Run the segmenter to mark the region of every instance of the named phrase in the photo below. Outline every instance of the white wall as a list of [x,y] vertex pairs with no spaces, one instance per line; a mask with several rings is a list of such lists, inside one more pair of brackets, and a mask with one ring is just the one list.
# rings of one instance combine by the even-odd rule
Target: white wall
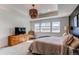
[[[8,42],[7,41],[8,41],[8,36],[14,34],[14,29],[15,29],[15,27],[26,27],[26,31],[29,31],[30,28],[29,17],[28,16],[26,16],[26,11],[21,7],[20,6],[16,6],[16,5],[0,5],[0,45],[2,48],[3,46],[7,46],[7,44]],[[24,15],[23,12],[25,13]],[[24,11],[22,12],[22,11]],[[22,11],[21,10],[22,10]]]
[[44,35],[51,36],[61,36],[64,32],[64,26],[68,26],[69,24],[69,22],[68,17],[60,17],[58,18],[53,18],[45,19],[41,20],[31,21],[31,29],[34,30],[34,25],[35,23],[44,22],[51,22],[56,21],[60,21],[60,33],[53,33],[51,32],[47,33],[43,33],[39,32],[41,33],[36,33],[37,37],[42,36],[46,36]]

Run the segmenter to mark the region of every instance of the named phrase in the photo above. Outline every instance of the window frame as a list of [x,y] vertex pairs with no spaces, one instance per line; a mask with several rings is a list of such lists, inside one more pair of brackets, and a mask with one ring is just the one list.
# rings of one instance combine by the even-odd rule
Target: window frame
[[[41,32],[45,32],[47,31],[42,29],[48,28],[48,31],[46,32],[51,32],[50,28],[51,30],[51,23],[49,22],[42,22],[40,28],[41,26]],[[49,25],[43,25],[42,27],[42,24],[46,24],[49,23]]]
[[[54,21],[50,22],[43,22],[35,23],[34,26],[34,31],[37,33],[41,32],[42,33],[51,33],[49,32],[54,33],[58,33],[62,30],[60,30],[61,22],[59,21]],[[56,22],[59,22],[59,31],[58,32],[54,31],[52,31],[52,27],[53,29],[52,24]],[[49,27],[50,29],[46,32],[44,29],[45,32],[42,31],[42,28],[44,27]],[[38,28],[39,26],[39,31],[36,31],[35,28],[35,24],[39,24],[39,25]],[[48,26],[40,26],[44,23],[49,23],[51,25]]]
[[[60,23],[61,25],[60,21],[54,21],[56,22],[52,22],[52,26],[51,29],[52,27],[51,32],[54,33],[60,33],[60,25],[61,27]],[[59,30],[57,32],[55,28],[55,31],[53,31],[53,27],[59,27]],[[53,23],[57,22],[56,23],[58,22],[59,24],[59,26],[55,26],[57,25],[53,26]]]

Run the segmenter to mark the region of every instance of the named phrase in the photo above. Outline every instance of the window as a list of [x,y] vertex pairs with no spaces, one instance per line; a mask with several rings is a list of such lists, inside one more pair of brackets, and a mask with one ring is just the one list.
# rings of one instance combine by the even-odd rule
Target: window
[[35,29],[34,27],[35,32],[40,32],[40,25],[41,24],[37,23],[34,25]]
[[47,23],[41,23],[41,32],[50,32],[50,22],[45,22]]
[[56,32],[54,33],[59,32],[60,32],[60,22],[52,22],[52,32]]
[[40,23],[35,23],[34,28],[35,32],[52,32],[56,33],[60,32],[60,22],[44,22]]
[[34,27],[35,32],[50,32],[50,22],[45,22],[47,23],[37,23],[34,25],[35,29]]

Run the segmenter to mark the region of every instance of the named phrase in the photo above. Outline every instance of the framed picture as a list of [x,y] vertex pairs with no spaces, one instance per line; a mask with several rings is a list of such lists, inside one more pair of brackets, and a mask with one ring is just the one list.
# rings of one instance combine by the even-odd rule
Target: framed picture
[[78,18],[79,17],[75,16],[73,22],[74,25],[72,26],[77,27],[78,25]]
[[77,23],[79,28],[79,13],[78,15],[78,22]]

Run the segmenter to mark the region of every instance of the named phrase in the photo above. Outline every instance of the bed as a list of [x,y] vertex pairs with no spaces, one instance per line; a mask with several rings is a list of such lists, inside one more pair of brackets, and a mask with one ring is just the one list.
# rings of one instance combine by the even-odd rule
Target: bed
[[29,51],[32,53],[46,55],[58,55],[67,54],[67,48],[63,43],[65,39],[62,35],[62,37],[51,36],[53,37],[40,38],[33,41],[29,48]]

